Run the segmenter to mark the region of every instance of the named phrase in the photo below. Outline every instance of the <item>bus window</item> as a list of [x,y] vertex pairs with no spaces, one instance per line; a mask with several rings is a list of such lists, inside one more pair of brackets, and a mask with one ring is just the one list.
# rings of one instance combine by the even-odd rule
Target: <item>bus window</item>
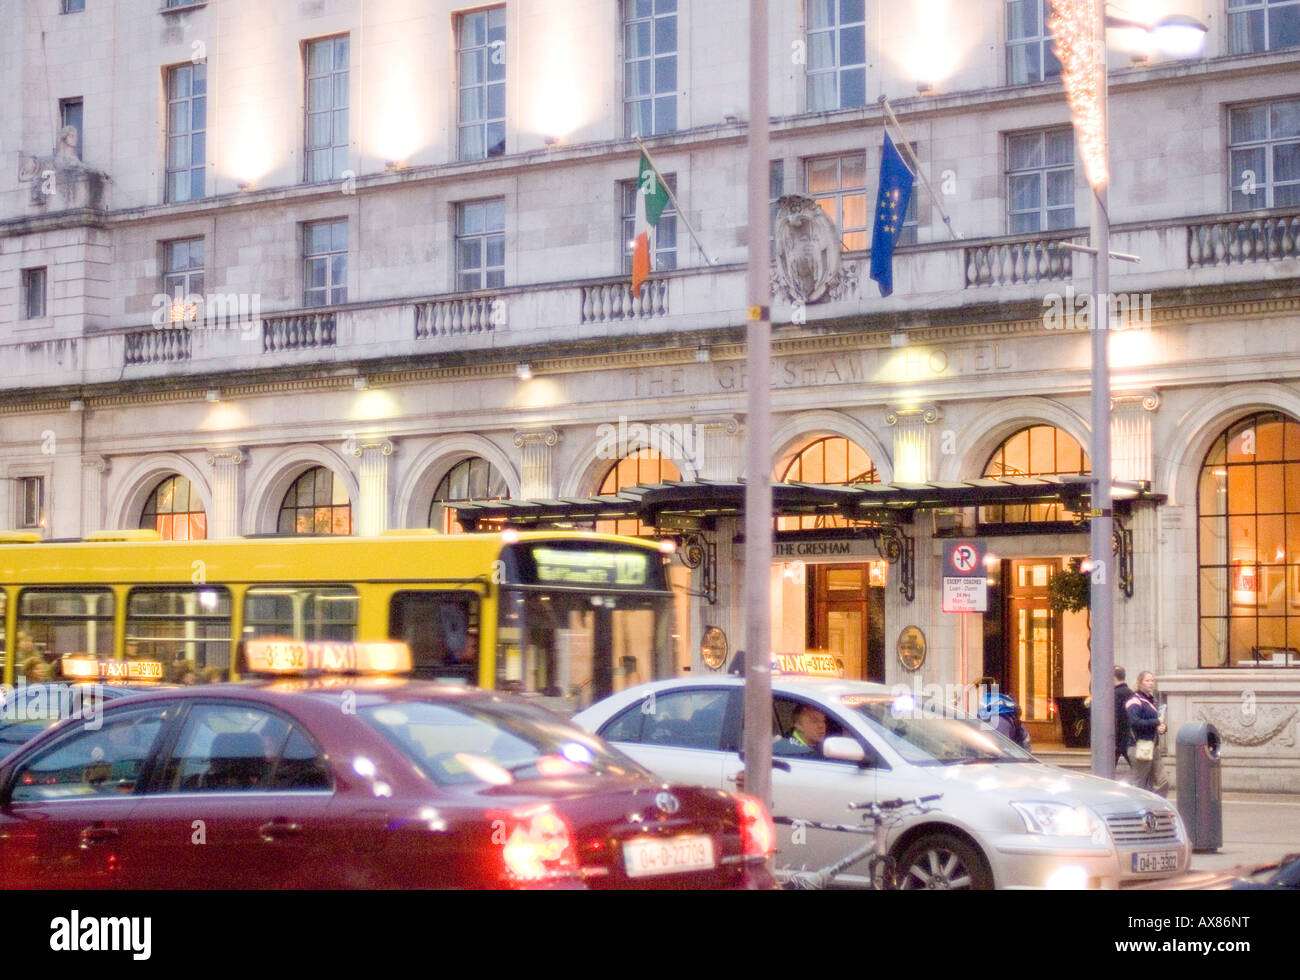
[[244,639],[279,637],[299,640],[352,642],[356,640],[359,600],[355,589],[347,587],[299,586],[284,585],[250,588],[246,594],[244,612]]
[[390,638],[406,642],[411,649],[414,677],[462,678],[470,685],[477,684],[479,651],[479,602],[477,596],[463,592],[405,591],[394,594],[390,606]]
[[0,679],[3,679],[5,669],[8,659],[8,648],[6,642],[5,627],[6,629],[7,594],[0,590]]
[[66,654],[87,654],[105,659],[113,657],[114,596],[109,589],[28,589],[19,594],[17,626],[18,649],[15,656],[15,672],[21,671],[28,680],[51,679],[55,662]]
[[191,588],[134,588],[128,596],[126,634],[128,656],[134,650],[136,656],[161,662],[168,674],[167,680],[181,681],[188,672],[200,673],[207,668],[220,668],[224,673],[229,667],[232,604],[229,592],[226,588],[204,586]]

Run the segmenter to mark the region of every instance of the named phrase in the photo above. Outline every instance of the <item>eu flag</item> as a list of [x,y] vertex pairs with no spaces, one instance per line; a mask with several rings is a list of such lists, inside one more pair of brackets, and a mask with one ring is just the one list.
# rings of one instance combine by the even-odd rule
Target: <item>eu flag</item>
[[893,293],[892,272],[892,258],[908,207],[914,180],[913,174],[898,152],[887,131],[884,141],[871,249],[870,278],[877,281],[882,297],[888,297]]

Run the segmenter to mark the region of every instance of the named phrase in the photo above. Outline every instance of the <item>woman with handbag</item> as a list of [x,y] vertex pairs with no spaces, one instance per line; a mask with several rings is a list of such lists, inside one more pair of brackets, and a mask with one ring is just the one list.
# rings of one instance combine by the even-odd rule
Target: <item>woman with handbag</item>
[[1124,706],[1135,743],[1131,754],[1135,786],[1163,795],[1167,794],[1168,784],[1163,775],[1159,738],[1167,729],[1161,709],[1155,703],[1155,675],[1150,671],[1143,671],[1137,678],[1137,690]]

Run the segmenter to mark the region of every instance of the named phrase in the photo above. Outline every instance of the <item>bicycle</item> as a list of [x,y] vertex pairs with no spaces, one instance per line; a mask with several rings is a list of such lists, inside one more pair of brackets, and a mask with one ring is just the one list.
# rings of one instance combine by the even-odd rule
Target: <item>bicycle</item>
[[[868,876],[873,890],[897,890],[897,861],[888,851],[888,829],[902,818],[903,807],[914,807],[917,813],[927,813],[936,808],[924,804],[940,799],[943,794],[933,794],[928,796],[848,804],[849,810],[862,810],[864,821],[869,819],[871,824],[838,824],[775,815],[773,822],[796,827],[807,827],[858,834],[870,834],[873,839],[821,869],[793,871],[785,887],[794,890],[824,890],[838,874],[869,855]],[[886,819],[886,811],[893,811],[890,818]]]

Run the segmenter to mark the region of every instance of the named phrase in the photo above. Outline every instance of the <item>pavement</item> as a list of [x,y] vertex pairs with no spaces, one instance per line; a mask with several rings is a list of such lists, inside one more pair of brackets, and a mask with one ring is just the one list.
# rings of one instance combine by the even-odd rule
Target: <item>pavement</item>
[[[1186,875],[1157,884],[1132,886],[1138,888],[1219,888],[1261,866],[1276,862],[1287,854],[1300,854],[1300,794],[1279,794],[1224,792],[1222,803],[1222,845],[1215,849],[1193,854],[1190,869]],[[1035,755],[1043,761],[1066,768],[1087,771],[1091,765],[1088,750],[1045,746],[1042,751],[1035,751]],[[1175,789],[1169,793],[1169,800],[1177,806],[1177,793]],[[1119,775],[1122,782],[1126,772],[1121,764]]]

